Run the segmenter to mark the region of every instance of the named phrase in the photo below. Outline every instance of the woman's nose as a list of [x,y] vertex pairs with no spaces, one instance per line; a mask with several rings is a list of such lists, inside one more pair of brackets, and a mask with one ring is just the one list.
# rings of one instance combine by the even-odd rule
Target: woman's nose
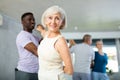
[[53,20],[50,22],[55,23],[55,19],[51,19]]

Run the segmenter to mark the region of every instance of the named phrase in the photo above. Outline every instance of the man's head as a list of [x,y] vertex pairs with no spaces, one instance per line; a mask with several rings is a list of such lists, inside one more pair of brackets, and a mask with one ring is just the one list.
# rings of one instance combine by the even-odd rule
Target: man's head
[[89,45],[93,44],[92,43],[92,40],[91,35],[87,34],[86,33],[83,37],[83,42]]
[[33,30],[35,25],[35,21],[33,13],[29,12],[26,13],[25,13],[21,16],[21,20],[23,27],[24,30],[29,32],[33,32],[31,31]]

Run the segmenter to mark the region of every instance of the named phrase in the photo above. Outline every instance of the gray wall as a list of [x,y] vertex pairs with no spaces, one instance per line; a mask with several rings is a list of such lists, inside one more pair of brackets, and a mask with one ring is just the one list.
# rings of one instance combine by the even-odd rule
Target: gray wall
[[3,24],[4,25],[0,26],[0,80],[14,80],[14,68],[15,68],[17,64],[18,56],[16,45],[15,40],[18,33],[21,29],[21,25],[11,18],[4,15],[3,16]]

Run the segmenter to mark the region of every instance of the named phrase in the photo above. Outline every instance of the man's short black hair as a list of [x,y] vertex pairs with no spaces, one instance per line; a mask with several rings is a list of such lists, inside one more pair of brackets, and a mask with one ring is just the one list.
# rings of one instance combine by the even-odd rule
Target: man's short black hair
[[23,20],[23,18],[29,15],[32,15],[33,17],[33,13],[29,12],[24,13],[21,17],[21,20]]

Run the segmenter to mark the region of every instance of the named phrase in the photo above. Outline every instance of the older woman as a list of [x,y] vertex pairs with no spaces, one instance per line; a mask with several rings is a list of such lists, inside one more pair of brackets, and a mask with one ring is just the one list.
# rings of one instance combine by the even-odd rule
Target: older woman
[[[43,26],[44,26],[46,30],[43,30],[40,25],[38,25],[37,30],[39,30],[43,36],[44,37],[40,44],[38,48],[39,64],[39,73],[38,71],[39,75],[37,76],[39,76],[39,80],[66,80],[64,74],[65,73],[70,74],[70,76],[73,72],[73,68],[70,54],[69,49],[68,47],[65,39],[61,34],[60,30],[64,28],[66,25],[66,18],[65,11],[61,8],[58,6],[53,6],[49,8],[43,13],[41,21]],[[64,62],[64,66],[63,64]]]

